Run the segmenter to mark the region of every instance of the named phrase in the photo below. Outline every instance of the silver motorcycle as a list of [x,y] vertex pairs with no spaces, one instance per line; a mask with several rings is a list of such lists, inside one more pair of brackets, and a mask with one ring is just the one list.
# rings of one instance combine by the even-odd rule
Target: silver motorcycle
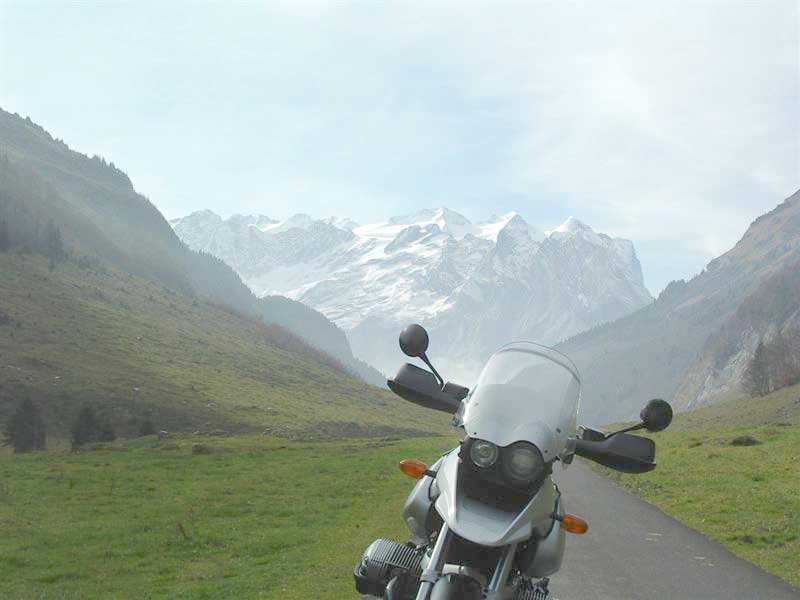
[[427,356],[428,334],[420,325],[410,325],[400,334],[400,347],[406,355],[420,358],[430,370],[406,363],[387,384],[394,393],[413,403],[453,414],[453,425],[464,429],[464,441],[429,467],[417,460],[401,461],[400,469],[418,480],[404,506],[403,515],[411,536],[405,544],[383,539],[373,541],[353,571],[358,592],[393,600],[552,600],[547,579],[561,568],[566,533],[584,534],[589,525],[580,517],[566,513],[562,496],[552,477],[556,462],[566,468],[577,455],[622,472],[641,473],[655,469],[655,446],[653,440],[628,433],[635,430],[661,431],[669,425],[673,416],[671,406],[663,400],[651,400],[641,412],[639,424],[608,434],[576,425],[581,387],[579,372],[570,358],[551,348],[528,342],[516,342],[499,349],[487,362],[472,390],[443,380]]

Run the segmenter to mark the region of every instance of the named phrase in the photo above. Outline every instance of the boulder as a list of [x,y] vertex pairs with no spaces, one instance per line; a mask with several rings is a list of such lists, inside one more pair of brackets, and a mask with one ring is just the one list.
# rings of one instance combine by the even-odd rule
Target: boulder
[[731,445],[736,446],[753,446],[762,444],[762,442],[751,436],[747,435],[735,437],[731,442]]
[[208,455],[213,453],[213,449],[209,446],[202,444],[193,444],[192,449],[192,455]]

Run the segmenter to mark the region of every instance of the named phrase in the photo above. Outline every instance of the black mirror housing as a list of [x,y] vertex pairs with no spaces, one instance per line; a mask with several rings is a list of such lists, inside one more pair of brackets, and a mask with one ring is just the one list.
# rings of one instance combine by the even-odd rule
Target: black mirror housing
[[464,390],[469,391],[461,386],[455,386],[460,389],[458,394],[454,394],[448,390],[442,388],[435,376],[431,372],[406,362],[398,371],[394,378],[387,380],[387,384],[391,391],[406,400],[424,407],[452,414],[456,412],[460,404],[460,396],[465,396]]
[[417,324],[411,324],[404,328],[399,337],[399,344],[403,353],[410,357],[423,357],[428,349],[429,341],[429,337],[426,330],[421,326]]
[[661,399],[653,399],[647,403],[640,413],[640,418],[645,429],[650,432],[658,432],[667,428],[670,424],[673,417],[673,411],[669,403]]

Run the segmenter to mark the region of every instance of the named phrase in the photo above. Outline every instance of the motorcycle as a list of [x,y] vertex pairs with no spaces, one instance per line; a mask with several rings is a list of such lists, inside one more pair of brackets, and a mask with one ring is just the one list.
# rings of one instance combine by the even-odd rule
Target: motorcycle
[[406,327],[400,335],[400,347],[407,356],[420,358],[430,370],[406,362],[387,383],[389,388],[403,399],[428,408],[453,414],[453,424],[465,431],[461,444],[429,466],[417,460],[402,460],[400,470],[418,480],[403,506],[403,517],[411,535],[406,544],[380,538],[369,545],[354,570],[357,591],[392,600],[552,600],[548,579],[560,569],[565,548],[566,533],[583,534],[589,527],[583,518],[566,512],[562,495],[552,478],[556,462],[566,469],[577,455],[624,473],[645,473],[655,468],[655,443],[650,439],[630,434],[634,430],[661,431],[672,422],[672,407],[664,400],[652,400],[641,410],[639,423],[609,434],[576,425],[581,387],[579,372],[571,360],[552,348],[528,342],[517,342],[504,346],[490,357],[472,389],[443,380],[426,354],[430,342],[426,330],[417,324]]

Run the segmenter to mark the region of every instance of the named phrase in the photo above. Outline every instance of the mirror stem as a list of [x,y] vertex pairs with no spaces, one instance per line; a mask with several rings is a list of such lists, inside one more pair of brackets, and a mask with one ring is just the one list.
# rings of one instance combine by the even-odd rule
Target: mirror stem
[[439,382],[442,387],[444,386],[444,381],[438,372],[434,367],[430,361],[425,353],[423,353],[418,357],[421,358],[430,369]]
[[642,429],[645,427],[644,423],[638,423],[638,424],[610,433],[605,436],[607,439],[617,434],[625,433]]

